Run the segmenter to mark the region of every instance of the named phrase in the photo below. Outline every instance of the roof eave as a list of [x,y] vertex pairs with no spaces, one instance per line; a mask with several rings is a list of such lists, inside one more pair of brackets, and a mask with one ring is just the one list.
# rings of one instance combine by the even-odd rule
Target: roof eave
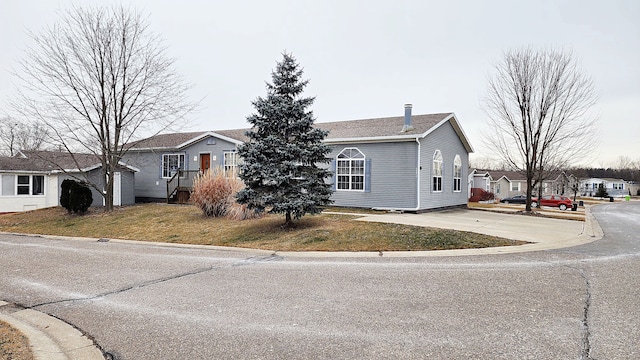
[[243,143],[242,141],[225,136],[222,135],[215,132],[206,132],[204,133],[176,146],[177,149],[181,149],[199,141],[205,139],[205,138],[210,136],[218,138],[222,140],[230,142],[236,144],[234,145],[239,145]]
[[351,143],[357,142],[359,143],[368,142],[366,143],[385,142],[397,142],[414,141],[422,135],[406,135],[384,136],[367,137],[355,138],[343,138],[325,139],[324,142],[328,144]]
[[0,173],[9,174],[39,174],[48,175],[52,173],[52,171],[42,170],[20,170],[6,169],[2,169],[4,170],[0,170]]
[[175,147],[171,147],[164,146],[160,147],[156,147],[136,148],[131,148],[126,151],[128,152],[133,152],[154,151],[175,150],[179,150]]

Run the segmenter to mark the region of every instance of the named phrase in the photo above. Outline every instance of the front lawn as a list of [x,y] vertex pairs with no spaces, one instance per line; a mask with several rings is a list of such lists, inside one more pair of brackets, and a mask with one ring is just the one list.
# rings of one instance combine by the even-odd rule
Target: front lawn
[[93,208],[86,216],[69,215],[61,207],[37,210],[29,212],[0,215],[0,231],[20,233],[135,240],[174,243],[228,246],[283,251],[382,251],[459,249],[519,245],[526,242],[517,241],[468,232],[403,225],[354,221],[357,216],[324,214],[304,217],[296,223],[296,228],[283,230],[280,226],[285,220],[282,215],[268,215],[260,219],[237,221],[220,218],[207,218],[193,205],[143,204],[119,208],[109,214]]

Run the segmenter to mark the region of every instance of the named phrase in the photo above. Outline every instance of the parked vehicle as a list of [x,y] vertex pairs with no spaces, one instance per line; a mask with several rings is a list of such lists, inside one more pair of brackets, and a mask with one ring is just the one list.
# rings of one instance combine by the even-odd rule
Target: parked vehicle
[[516,196],[505,198],[500,200],[501,203],[510,204],[525,204],[526,202],[526,196],[524,195],[516,195]]
[[538,207],[538,205],[542,206],[557,207],[561,210],[565,210],[568,208],[572,207],[572,200],[566,196],[554,195],[545,195],[538,202],[537,198],[532,198],[532,207]]

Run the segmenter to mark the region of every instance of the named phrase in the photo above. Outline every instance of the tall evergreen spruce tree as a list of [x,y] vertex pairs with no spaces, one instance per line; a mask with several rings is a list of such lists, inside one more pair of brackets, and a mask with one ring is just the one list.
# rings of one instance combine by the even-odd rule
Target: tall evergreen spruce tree
[[312,111],[307,109],[313,104],[315,97],[301,97],[308,80],[302,80],[303,71],[292,55],[285,53],[272,74],[272,83],[266,83],[267,98],[259,97],[252,103],[257,112],[246,119],[252,124],[252,129],[246,133],[250,140],[239,147],[238,152],[243,159],[239,175],[247,187],[238,193],[237,198],[238,202],[260,212],[268,209],[270,213],[286,214],[285,226],[292,226],[292,219],[298,219],[308,213],[312,214],[319,213],[322,206],[330,205],[331,185],[324,182],[330,175],[330,171],[317,165],[331,162],[326,156],[331,149],[322,142],[329,132],[313,127],[314,119]]

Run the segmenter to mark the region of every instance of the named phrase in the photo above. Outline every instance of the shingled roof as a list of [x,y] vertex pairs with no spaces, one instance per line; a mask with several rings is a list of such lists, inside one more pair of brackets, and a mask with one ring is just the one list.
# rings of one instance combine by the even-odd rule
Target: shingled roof
[[487,172],[490,174],[494,181],[496,181],[504,177],[511,181],[519,181],[526,180],[526,178],[522,173],[515,171],[504,171],[506,170],[500,171],[488,170]]
[[[101,166],[101,162],[98,156],[94,154],[83,154],[77,153],[71,154],[67,152],[53,151],[22,151],[19,155],[11,157],[0,157],[0,172],[5,172],[9,171],[14,172],[18,171],[50,173],[64,171],[74,172],[81,171],[87,171]],[[124,165],[132,170],[137,171],[137,169]]]
[[205,131],[201,131],[197,132],[174,133],[164,134],[160,134],[134,142],[129,144],[131,149],[143,149],[170,148],[174,148],[190,140],[198,137],[206,133]]
[[439,123],[454,114],[451,113],[413,115],[411,118],[413,129],[402,133],[404,122],[404,117],[392,117],[369,119],[319,123],[315,124],[316,127],[330,131],[327,140],[369,138],[407,136],[415,137],[417,135],[422,135]]
[[[412,115],[411,120],[413,129],[403,132],[404,116],[356,120],[319,123],[313,125],[318,128],[329,131],[326,142],[353,141],[380,141],[396,139],[413,139],[422,137],[444,121],[449,120],[469,152],[473,151],[457,121],[453,113],[439,113],[436,114]],[[196,132],[178,133],[157,135],[131,144],[131,149],[163,149],[178,148],[209,134],[213,136],[218,135],[241,142],[245,142],[249,140],[245,134],[249,129],[222,130],[209,132]]]

